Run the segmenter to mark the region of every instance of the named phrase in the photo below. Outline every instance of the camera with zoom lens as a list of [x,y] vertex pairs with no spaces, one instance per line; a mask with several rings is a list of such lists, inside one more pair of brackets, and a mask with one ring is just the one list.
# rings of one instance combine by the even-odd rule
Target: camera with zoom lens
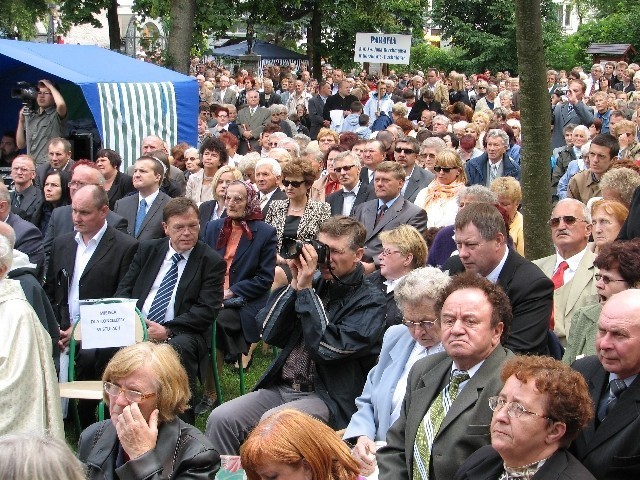
[[17,87],[11,90],[11,98],[19,99],[24,105],[32,110],[37,110],[37,105],[38,87],[27,82],[21,81],[17,83]]
[[328,246],[314,239],[305,241],[285,237],[282,242],[282,246],[280,250],[280,256],[286,259],[294,259],[299,257],[302,253],[302,249],[305,244],[312,245],[318,256],[318,265],[329,264],[330,252]]

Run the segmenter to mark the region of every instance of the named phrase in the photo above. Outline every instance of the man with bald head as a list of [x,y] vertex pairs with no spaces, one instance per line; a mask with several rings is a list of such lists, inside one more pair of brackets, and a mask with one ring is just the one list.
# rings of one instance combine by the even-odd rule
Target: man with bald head
[[[53,210],[45,235],[44,242],[45,269],[47,267],[54,238],[61,235],[73,232],[74,228],[72,217],[72,206],[68,205],[59,207]],[[72,173],[72,179],[69,185],[69,191],[72,200],[78,190],[84,186],[89,185],[94,185],[103,187],[105,183],[104,177],[93,162],[85,161],[80,161],[74,167]],[[106,218],[107,223],[117,229],[123,232],[127,232],[128,224],[125,218],[108,210]]]
[[599,480],[614,480],[640,478],[640,462],[636,461],[640,456],[640,411],[637,406],[640,401],[640,318],[640,289],[628,289],[611,296],[602,309],[598,322],[598,330],[596,336],[596,355],[577,360],[572,366],[586,378],[596,413],[595,418],[585,427],[574,441],[569,451]]
[[[109,212],[107,192],[100,185],[88,184],[84,186],[75,185],[72,200],[72,218],[75,232],[66,233],[57,237],[53,241],[47,272],[45,289],[53,306],[60,328],[59,348],[65,350],[69,342],[73,324],[80,317],[79,301],[85,299],[113,297],[120,281],[125,275],[137,249],[137,240],[108,225],[107,218]],[[110,352],[99,352],[95,350],[81,349],[76,362],[77,368],[77,380],[92,380],[99,379],[108,359]],[[84,423],[92,423],[93,409],[89,407],[83,416]]]

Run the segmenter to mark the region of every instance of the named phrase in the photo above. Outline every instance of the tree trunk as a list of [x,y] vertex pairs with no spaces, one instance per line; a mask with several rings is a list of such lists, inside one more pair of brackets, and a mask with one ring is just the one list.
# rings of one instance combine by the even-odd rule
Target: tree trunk
[[120,28],[118,18],[118,11],[117,13],[118,5],[117,0],[111,0],[110,4],[107,11],[107,16],[109,32],[110,44],[110,49],[116,51],[121,51],[121,41]]
[[520,98],[523,147],[521,156],[523,201],[522,209],[525,220],[524,225],[526,256],[530,259],[537,259],[548,255],[553,251],[550,232],[547,222],[550,215],[550,198],[549,194],[550,182],[550,100],[546,85],[546,64],[542,38],[541,7],[541,0],[516,0],[516,31],[517,53],[520,81]]
[[166,66],[174,70],[184,74],[189,74],[190,52],[193,41],[193,30],[196,6],[196,0],[171,0],[171,8],[170,12],[171,24],[168,35],[167,56]]
[[313,7],[310,25],[311,37],[312,38],[308,39],[307,47],[309,50],[309,43],[312,45],[311,58],[310,58],[313,76],[316,80],[320,81],[322,80],[321,61],[321,55],[320,48],[322,39],[321,38],[322,21],[320,8],[319,4],[319,0],[315,0]]

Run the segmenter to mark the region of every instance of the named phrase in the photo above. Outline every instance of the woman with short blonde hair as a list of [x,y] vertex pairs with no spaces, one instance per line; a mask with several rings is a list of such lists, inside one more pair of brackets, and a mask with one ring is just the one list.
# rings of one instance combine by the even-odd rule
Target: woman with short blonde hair
[[513,241],[516,251],[524,256],[525,251],[524,244],[523,221],[523,216],[518,210],[522,200],[522,191],[519,181],[512,177],[498,177],[490,184],[490,190],[498,196],[498,203],[506,212],[509,217],[509,234]]

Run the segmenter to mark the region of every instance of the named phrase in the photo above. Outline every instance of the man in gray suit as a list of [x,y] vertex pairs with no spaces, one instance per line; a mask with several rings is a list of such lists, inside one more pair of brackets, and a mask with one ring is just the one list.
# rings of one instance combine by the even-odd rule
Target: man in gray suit
[[372,272],[380,265],[378,256],[382,250],[382,244],[378,235],[382,231],[390,230],[400,225],[405,224],[413,226],[421,233],[426,229],[427,221],[427,213],[401,196],[401,191],[405,181],[405,169],[397,162],[384,161],[377,166],[374,177],[374,188],[376,199],[363,203],[356,208],[355,218],[365,225],[367,234],[363,259],[363,264],[368,274]]
[[412,137],[400,137],[396,142],[394,153],[394,160],[403,167],[405,171],[405,182],[402,192],[403,197],[409,201],[414,202],[419,192],[428,186],[431,181],[435,178],[434,174],[422,168],[416,164],[417,159],[420,148],[418,141]]
[[221,105],[235,103],[236,97],[236,92],[228,87],[229,87],[230,80],[228,76],[222,75],[220,78],[218,83],[220,87],[215,89],[212,96],[213,103]]
[[452,479],[460,465],[477,449],[490,443],[490,426],[492,413],[488,406],[489,397],[497,395],[502,386],[500,375],[501,366],[513,353],[501,346],[501,340],[507,336],[512,316],[509,299],[500,287],[473,273],[464,273],[454,277],[435,305],[436,317],[424,318],[425,322],[440,323],[441,337],[445,352],[434,354],[417,361],[409,374],[407,392],[403,401],[400,416],[387,433],[387,445],[377,452],[381,480],[421,478],[438,479]]
[[246,92],[247,106],[239,111],[236,122],[240,128],[241,138],[238,153],[244,155],[249,151],[256,150],[258,146],[258,140],[265,126],[271,122],[271,113],[267,108],[259,106],[260,97],[258,91],[254,89]]
[[166,168],[162,162],[155,158],[143,155],[134,163],[133,180],[133,185],[138,191],[138,195],[130,195],[117,201],[115,205],[114,211],[126,219],[128,223],[128,233],[139,241],[162,238],[166,237],[162,222],[163,207],[172,199],[158,189]]
[[14,184],[14,190],[11,195],[11,211],[25,220],[31,222],[35,213],[40,209],[44,200],[41,191],[36,187],[34,183],[36,167],[35,166],[35,161],[30,155],[21,154],[14,159],[11,166],[11,174]]

